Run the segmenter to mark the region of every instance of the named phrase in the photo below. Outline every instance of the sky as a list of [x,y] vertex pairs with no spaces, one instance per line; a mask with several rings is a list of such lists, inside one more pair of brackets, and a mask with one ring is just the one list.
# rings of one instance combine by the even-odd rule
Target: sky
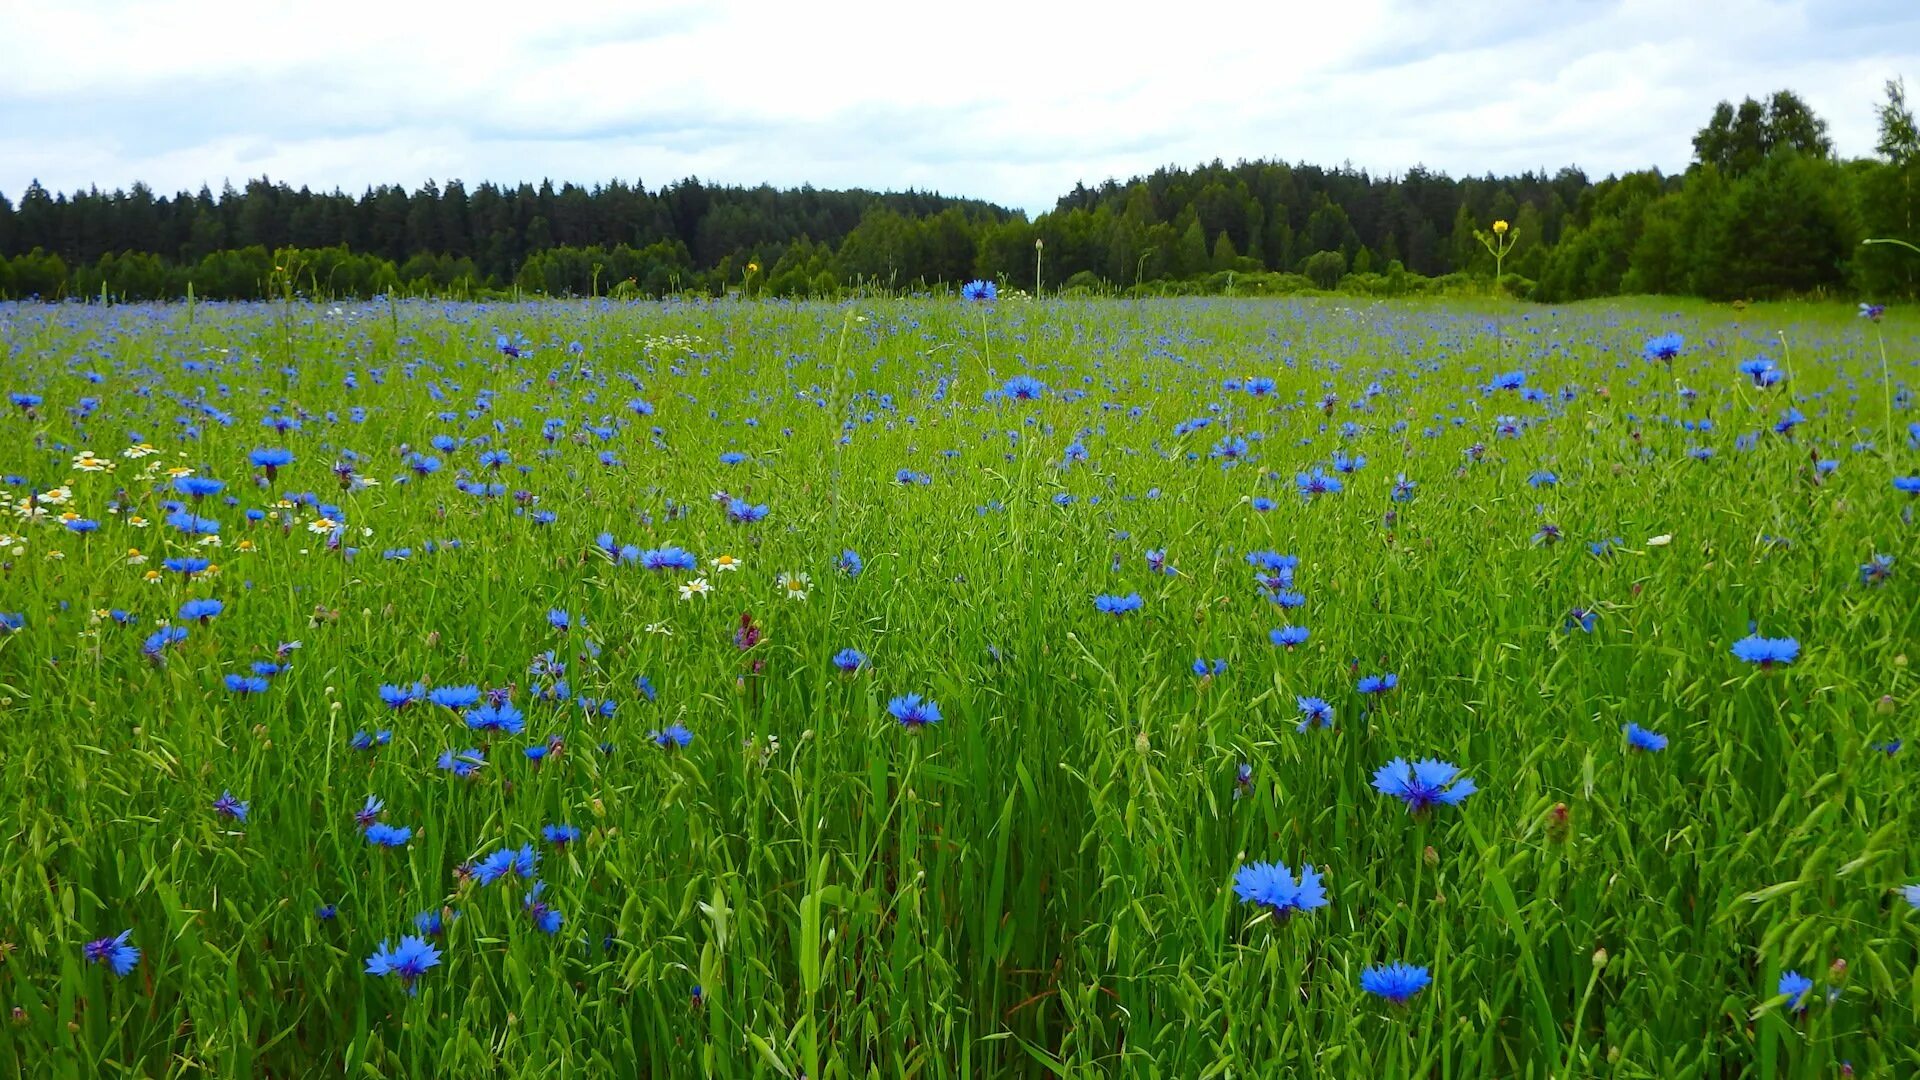
[[0,191],[13,199],[36,177],[48,190],[119,189],[141,180],[162,194],[260,177],[321,189],[438,182],[639,181],[652,189],[693,174],[708,182],[933,190],[1041,213],[1075,185],[1208,161],[1266,158],[1398,173],[1417,165],[1457,175],[1580,167],[1595,177],[1636,168],[1684,169],[1692,137],[1720,100],[1793,88],[1826,120],[1841,155],[1871,154],[1884,80],[1904,75],[1920,99],[1920,0],[1239,0],[959,5],[893,0],[517,3],[338,0],[302,5],[271,0],[0,0]]

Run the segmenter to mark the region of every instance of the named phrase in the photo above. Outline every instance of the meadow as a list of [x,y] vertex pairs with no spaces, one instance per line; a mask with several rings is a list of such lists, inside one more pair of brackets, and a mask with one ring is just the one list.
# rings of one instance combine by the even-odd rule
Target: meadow
[[1919,334],[1906,311],[1636,300],[1576,306],[1316,300],[1042,301],[968,297],[779,302],[0,305],[0,815],[0,1073],[25,1076],[1535,1076],[1920,1075],[1920,776],[1913,747],[1920,595],[1913,516],[1920,484]]

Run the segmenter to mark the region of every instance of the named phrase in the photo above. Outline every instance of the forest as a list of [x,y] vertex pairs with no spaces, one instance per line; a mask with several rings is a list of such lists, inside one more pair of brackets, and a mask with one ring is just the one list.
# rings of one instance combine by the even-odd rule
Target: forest
[[1456,178],[1417,166],[1397,175],[1266,159],[1161,169],[1145,176],[1077,186],[1036,218],[984,201],[932,194],[711,185],[693,177],[650,190],[637,181],[466,186],[460,180],[322,193],[261,177],[237,187],[161,196],[142,183],[127,190],[50,193],[34,182],[15,201],[0,193],[0,297],[115,300],[363,297],[391,293],[469,297],[508,295],[659,297],[676,294],[834,296],[855,290],[937,291],[977,277],[1023,292],[1281,294],[1319,290],[1383,296],[1496,291],[1547,303],[1624,294],[1681,294],[1718,300],[1847,294],[1885,299],[1920,295],[1920,259],[1892,245],[1861,246],[1868,237],[1920,242],[1920,136],[1901,81],[1887,82],[1873,155],[1849,160],[1836,155],[1825,123],[1791,90],[1719,105],[1693,139],[1693,162],[1679,175],[1648,169],[1592,180],[1580,169]]

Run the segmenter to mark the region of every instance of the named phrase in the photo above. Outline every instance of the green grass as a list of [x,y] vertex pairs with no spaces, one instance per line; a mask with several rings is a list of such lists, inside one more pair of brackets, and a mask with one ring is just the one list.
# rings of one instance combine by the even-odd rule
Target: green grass
[[[1733,311],[1652,301],[1565,309],[1321,302],[949,303],[884,299],[843,305],[0,307],[0,387],[45,398],[0,418],[11,502],[68,483],[73,501],[37,524],[4,512],[0,609],[26,621],[0,640],[0,943],[0,1072],[55,1076],[1613,1076],[1894,1076],[1920,1073],[1920,917],[1898,890],[1918,880],[1915,753],[1873,746],[1913,732],[1920,561],[1895,477],[1920,473],[1907,438],[1917,337],[1897,311],[1883,329],[1816,305]],[[228,481],[198,512],[223,522],[216,577],[143,576],[192,544],[166,525],[157,465]],[[390,713],[377,687],[412,682],[517,686],[526,732],[488,739],[426,702]],[[1330,905],[1280,923],[1234,898],[1234,872],[1249,861],[1309,862],[1326,874]],[[1369,787],[1386,760],[1433,756],[1457,763],[1481,791],[1420,817]],[[436,907],[458,912],[415,996],[362,972],[369,953]],[[542,935],[519,908],[527,885],[462,883],[455,867],[505,845],[531,844],[564,930]],[[617,564],[594,547],[599,532],[644,549],[676,544],[698,554],[712,594],[683,602],[683,574]],[[433,476],[395,483],[432,435],[489,436],[514,462],[490,478],[466,444]],[[1398,1009],[1360,991],[1361,970],[1397,959],[1431,968],[1433,985]],[[1304,608],[1282,613],[1254,587],[1247,552],[1296,554]],[[616,700],[613,717],[532,698],[531,659],[558,649],[573,695]],[[190,596],[226,604],[154,665],[140,643]],[[1341,450],[1368,458],[1340,493],[1303,501],[1293,475]],[[370,792],[416,834],[403,850],[371,848],[352,817]],[[1801,641],[1795,664],[1762,672],[1729,653],[1748,628]],[[144,957],[124,980],[83,959],[83,943],[130,927]],[[339,507],[349,560],[276,498],[300,491]],[[297,639],[290,667],[257,696],[230,695],[221,680]],[[893,722],[887,700],[908,692],[938,700],[944,721],[916,734]],[[276,445],[297,455],[269,488],[251,483],[248,452]],[[1790,371],[1783,386],[1756,390],[1734,365],[1763,351]],[[1815,979],[1812,1008],[1795,1016],[1774,990],[1787,968]],[[1671,371],[1639,358],[1644,340],[1669,329],[1688,338]],[[468,781],[435,769],[440,751],[475,746],[489,763]],[[1333,702],[1337,726],[1296,733],[1298,694]],[[982,399],[1017,372],[1052,387],[1034,403]],[[757,525],[728,523],[716,489],[772,507]],[[1519,368],[1549,401],[1482,389],[1495,373]],[[1140,592],[1144,610],[1118,619],[1094,611],[1095,594]],[[347,491],[329,468],[347,449],[378,485]],[[1672,739],[1657,755],[1625,749],[1628,720]],[[1249,438],[1247,461],[1223,469],[1208,450],[1229,434]],[[1369,708],[1355,678],[1394,671],[1400,687]],[[1897,558],[1891,581],[1868,588],[1857,569],[1877,552]],[[496,499],[456,491],[460,470],[507,485]],[[1223,391],[1223,378],[1275,378],[1268,398]],[[211,810],[224,789],[252,803],[244,825]],[[1289,653],[1266,635],[1291,620],[1313,636]],[[669,753],[648,734],[677,722],[695,741]],[[872,666],[844,677],[827,660],[851,646]],[[284,436],[260,424],[274,407],[306,417]],[[1768,430],[1790,403],[1808,417],[1788,438]],[[744,611],[765,631],[745,653],[733,641]],[[563,850],[539,837],[555,821],[584,832]],[[117,461],[112,473],[73,469],[82,448]],[[811,575],[805,601],[783,596],[781,572]],[[102,523],[86,537],[59,526],[66,508]],[[350,736],[386,727],[392,743],[361,753]],[[531,356],[503,356],[494,335],[526,335]],[[553,735],[562,748],[536,767],[522,751]],[[1592,634],[1564,627],[1573,607],[1598,611]],[[1194,678],[1195,658],[1227,660],[1223,676]],[[857,578],[834,567],[843,548],[865,559]],[[135,433],[160,453],[125,457]]]

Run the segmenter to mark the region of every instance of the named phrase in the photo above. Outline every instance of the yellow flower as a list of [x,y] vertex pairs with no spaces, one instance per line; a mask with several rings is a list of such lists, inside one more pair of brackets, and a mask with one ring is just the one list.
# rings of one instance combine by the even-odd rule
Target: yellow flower
[[147,557],[136,547],[129,549],[126,558],[127,562],[131,565],[141,565],[148,561]]
[[807,597],[810,584],[810,576],[805,573],[788,573],[780,575],[779,582],[789,600],[804,601]]
[[149,526],[149,521],[142,516],[138,515],[134,515],[128,518],[128,524],[137,528],[145,528]]
[[46,554],[45,558],[50,561],[54,561],[63,560],[65,556],[63,552],[58,550],[51,550]]
[[241,552],[251,552],[257,549],[254,543],[251,539],[242,539],[236,543],[236,549]]
[[747,269],[748,273],[756,273],[761,269],[757,262],[750,261],[747,265]]
[[711,591],[711,586],[703,576],[682,584],[678,587],[682,600],[690,600],[697,596],[703,596]]
[[194,476],[194,471],[191,467],[179,466],[175,466],[165,470],[168,475],[173,478],[179,478]]
[[1504,220],[1497,220],[1492,224],[1493,232],[1497,235],[1503,235],[1507,233],[1509,229],[1509,223]]
[[307,524],[308,531],[318,535],[324,535],[330,533],[338,527],[339,523],[330,518],[322,516],[315,519]]
[[112,469],[115,463],[109,459],[98,458],[89,451],[83,450],[76,455],[73,461],[74,467],[83,471],[94,472],[107,471]]
[[144,442],[135,444],[124,450],[122,456],[133,459],[143,458],[157,452],[153,446]]
[[156,570],[147,570],[142,577],[150,584],[156,584],[160,582],[162,578],[160,571]]
[[70,501],[72,494],[71,489],[63,485],[38,495],[37,500],[41,505],[54,506],[62,505]]
[[723,554],[710,560],[710,564],[717,571],[730,572],[738,570],[742,564],[740,560],[730,555]]

